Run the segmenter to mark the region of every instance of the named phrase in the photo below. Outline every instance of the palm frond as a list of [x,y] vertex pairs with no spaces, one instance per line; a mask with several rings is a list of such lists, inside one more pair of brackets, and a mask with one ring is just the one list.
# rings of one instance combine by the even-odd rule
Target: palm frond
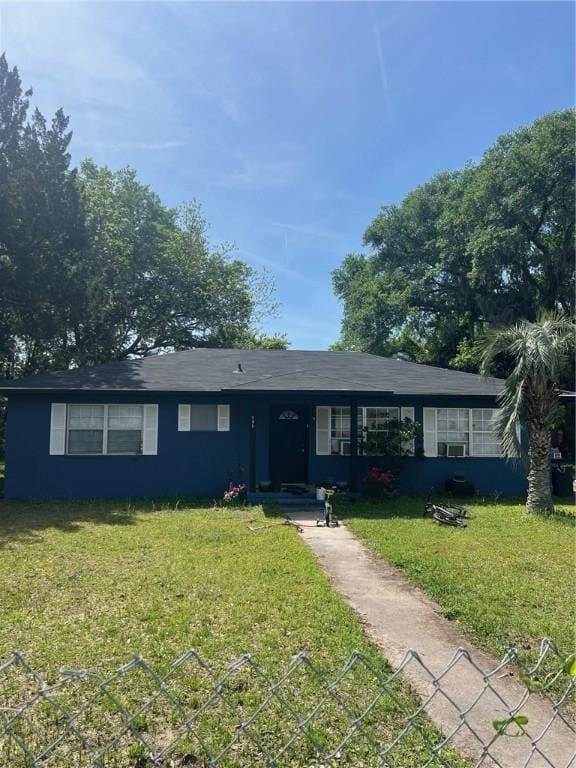
[[556,385],[570,350],[574,348],[576,326],[573,321],[559,313],[541,313],[536,323],[522,320],[511,327],[493,329],[485,333],[478,343],[482,374],[489,375],[500,356],[505,354],[514,361],[514,368],[506,381],[498,402],[501,411],[495,421],[495,429],[500,438],[504,454],[510,458],[520,456],[519,427],[528,417],[528,403],[540,403],[548,415],[540,420],[551,422],[557,410],[558,396]]
[[519,436],[519,427],[522,421],[524,390],[524,380],[518,380],[513,373],[507,381],[503,392],[498,399],[499,412],[494,422],[494,428],[500,440],[504,455],[509,459],[518,459],[522,457],[522,451]]

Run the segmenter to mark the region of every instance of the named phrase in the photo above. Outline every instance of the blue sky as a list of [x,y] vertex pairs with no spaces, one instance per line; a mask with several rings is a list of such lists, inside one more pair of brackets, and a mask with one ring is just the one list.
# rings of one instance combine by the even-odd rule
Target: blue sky
[[238,256],[257,268],[266,268],[276,282],[281,309],[278,318],[264,320],[265,330],[286,332],[293,348],[323,348],[338,339],[341,310],[331,290],[331,272],[348,252],[362,250],[362,233],[382,205],[400,201],[406,193],[438,171],[455,168],[479,157],[498,135],[574,102],[574,4],[549,2],[332,2],[269,3],[117,2],[33,3],[0,3],[0,47],[19,68],[24,84],[34,86],[34,101],[46,115],[61,105],[72,118],[74,163],[88,156],[115,169],[130,163],[169,206],[198,198],[211,225],[212,240],[235,242]]

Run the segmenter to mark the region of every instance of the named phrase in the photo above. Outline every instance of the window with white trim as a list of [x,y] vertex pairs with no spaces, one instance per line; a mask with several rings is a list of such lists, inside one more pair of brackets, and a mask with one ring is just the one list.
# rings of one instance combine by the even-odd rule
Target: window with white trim
[[199,405],[195,404],[191,405],[190,418],[190,431],[217,431],[218,420],[217,405]]
[[331,407],[330,424],[331,427],[330,440],[331,455],[350,455],[351,422],[350,407]]
[[67,404],[67,428],[66,453],[74,455],[106,454],[123,455],[135,455],[143,453],[144,405],[123,405]]
[[104,452],[105,405],[68,405],[67,434],[67,453],[74,454],[100,454]]
[[438,456],[450,456],[452,457],[469,455],[469,409],[456,408],[446,409],[437,409],[437,448]]
[[180,404],[178,408],[178,431],[197,431],[208,432],[215,431],[230,431],[230,406],[219,404]]
[[[414,422],[414,407],[380,406],[358,407],[358,429],[359,453],[365,455],[382,455],[376,452],[374,437],[378,445],[380,440],[387,441],[386,435],[392,435],[392,439],[398,440],[399,435],[395,430],[407,421]],[[414,455],[415,448],[414,439],[410,438],[398,444],[398,455]]]
[[364,407],[358,408],[358,429],[359,451],[365,455],[377,455],[371,449],[369,454],[365,441],[371,436],[377,437],[384,436],[390,432],[391,425],[396,424],[400,421],[400,407],[377,406],[379,407]]
[[424,408],[424,451],[426,456],[453,457],[499,457],[503,455],[500,441],[494,430],[494,419],[499,409],[487,408],[470,409],[464,408]]
[[386,433],[390,431],[390,425],[399,422],[400,418],[400,407],[363,407],[358,409],[358,423],[359,437],[361,440],[363,432]]
[[502,456],[502,449],[500,440],[494,429],[494,420],[498,412],[497,409],[480,408],[482,409],[472,409],[472,448],[471,453],[475,456]]
[[327,406],[317,406],[316,411],[316,455],[350,455],[350,440],[351,436],[350,407],[346,406],[331,407]]

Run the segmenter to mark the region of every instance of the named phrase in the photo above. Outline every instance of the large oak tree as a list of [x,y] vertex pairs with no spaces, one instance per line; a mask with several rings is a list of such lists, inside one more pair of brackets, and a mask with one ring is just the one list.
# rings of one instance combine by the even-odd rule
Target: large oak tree
[[139,181],[133,168],[114,171],[86,160],[78,169],[72,169],[68,150],[71,137],[66,116],[60,109],[49,123],[36,109],[29,118],[30,91],[23,91],[17,68],[10,69],[4,55],[0,57],[0,377],[9,376],[199,346],[287,346],[284,336],[268,338],[258,333],[258,323],[263,313],[274,312],[272,281],[233,256],[231,246],[212,246],[207,234],[207,226],[195,202],[179,210],[167,209],[151,189]]
[[549,114],[524,128],[499,138],[478,163],[455,172],[440,174],[410,193],[400,205],[385,206],[365,232],[364,241],[370,253],[348,255],[334,274],[334,288],[345,309],[339,346],[387,355],[403,349],[417,360],[476,371],[480,361],[473,341],[487,328],[523,318],[533,322],[541,310],[561,310],[570,315],[574,312],[574,165],[575,117],[573,109]]

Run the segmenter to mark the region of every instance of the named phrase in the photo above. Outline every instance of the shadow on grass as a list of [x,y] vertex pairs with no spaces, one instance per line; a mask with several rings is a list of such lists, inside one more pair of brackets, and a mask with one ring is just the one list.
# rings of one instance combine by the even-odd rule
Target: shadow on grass
[[34,544],[43,542],[42,531],[52,529],[66,533],[74,533],[80,530],[84,524],[128,526],[137,525],[140,514],[174,510],[182,507],[211,508],[215,502],[207,499],[180,499],[97,501],[64,501],[60,502],[5,500],[0,500],[0,549],[12,543]]
[[[332,497],[333,513],[341,519],[352,518],[387,519],[400,517],[414,519],[423,518],[425,506],[431,499],[425,496],[404,496],[400,498],[370,499],[366,498],[358,499],[351,498],[346,494],[337,494]],[[261,505],[265,516],[275,519],[279,519],[290,515],[290,507],[280,507],[277,502],[268,502]],[[324,508],[320,506],[311,508],[311,516],[321,517]],[[301,509],[296,503],[293,510]],[[439,496],[434,501],[441,501]]]
[[[183,498],[163,499],[92,501],[38,501],[0,500],[0,549],[12,543],[32,544],[43,542],[42,532],[51,528],[66,533],[76,533],[85,524],[128,526],[137,525],[142,514],[187,508],[200,509],[213,509],[216,514],[226,508],[220,505],[216,508],[214,499]],[[340,518],[391,519],[395,518],[422,519],[426,503],[431,500],[428,496],[404,496],[400,498],[375,500],[365,499],[352,500],[336,495],[333,500],[334,514]],[[434,497],[435,502],[446,501],[486,509],[512,505],[523,505],[523,499],[451,499],[447,497]],[[555,499],[558,506],[555,514],[543,518],[562,524],[574,526],[576,522],[576,512],[571,499]],[[278,521],[290,515],[290,508],[281,508],[277,502],[268,502],[260,506],[265,517]],[[319,506],[310,510],[312,517],[321,516],[322,510]],[[238,508],[250,517],[250,506]]]
[[[404,496],[396,498],[374,499],[363,499],[352,502],[335,497],[333,504],[335,514],[343,519],[349,518],[380,519],[406,518],[411,519],[429,519],[424,517],[425,506],[429,503],[440,503],[456,504],[464,507],[468,506],[473,510],[480,508],[484,510],[497,509],[508,506],[524,506],[526,500],[518,498],[504,498],[482,497],[460,498],[445,496],[423,496]],[[543,519],[549,519],[561,524],[574,525],[576,521],[576,510],[572,499],[554,499],[557,506],[556,512],[552,515],[542,516]]]
[[[290,510],[285,508],[281,508],[278,502],[266,502],[259,505],[261,508],[265,517],[275,520],[281,520],[290,516]],[[247,507],[248,513],[249,513],[251,507]]]

